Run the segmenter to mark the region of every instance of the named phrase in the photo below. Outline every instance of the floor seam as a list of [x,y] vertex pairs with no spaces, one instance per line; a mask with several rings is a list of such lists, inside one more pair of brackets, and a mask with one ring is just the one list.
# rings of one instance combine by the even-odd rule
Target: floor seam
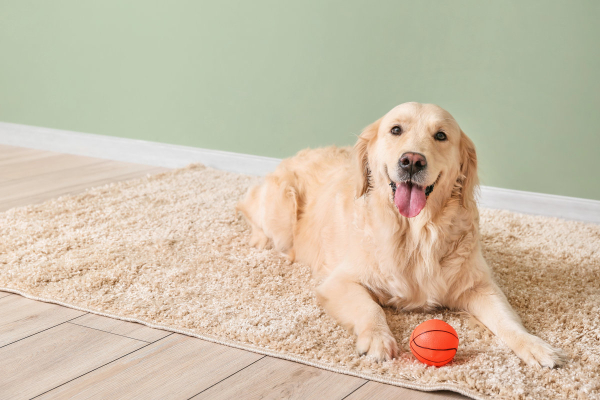
[[153,343],[148,341],[131,337],[124,335],[122,335],[115,333],[103,330],[98,328],[94,328],[89,326],[78,324],[74,322],[70,321],[68,321],[68,323],[82,327],[91,329],[95,330],[114,335],[134,340],[139,341],[146,343]]
[[161,340],[174,334],[175,333],[170,334],[153,342],[145,342],[148,343],[132,351],[110,361],[80,375],[67,381],[60,384],[35,396],[33,396],[30,400],[34,399],[39,397],[71,382],[97,370],[129,355],[147,347]]
[[347,398],[361,388],[369,382],[370,382],[370,380],[366,380],[366,381],[353,390],[341,399],[342,400],[346,399]]
[[[0,349],[1,349],[8,346],[28,338],[34,336],[38,334],[54,328],[64,324],[68,323],[72,320],[80,317],[81,315],[74,318],[68,320],[39,331],[35,333],[31,334],[19,339],[1,346],[0,345]],[[88,314],[87,312],[83,315]]]
[[247,368],[252,365],[261,360],[267,357],[266,355],[245,366],[237,371],[222,379],[206,388],[187,399],[188,400],[190,400],[204,392],[215,386],[228,379],[232,376]]

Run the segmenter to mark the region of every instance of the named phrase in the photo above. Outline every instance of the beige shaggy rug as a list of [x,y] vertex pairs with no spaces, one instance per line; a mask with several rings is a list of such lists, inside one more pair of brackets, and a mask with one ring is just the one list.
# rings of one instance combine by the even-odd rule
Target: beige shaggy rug
[[[566,351],[570,360],[565,367],[552,370],[525,366],[510,350],[466,314],[446,311],[429,313],[386,311],[391,328],[405,352],[397,360],[379,364],[354,352],[354,338],[327,316],[316,303],[308,266],[290,263],[271,250],[260,251],[248,246],[249,228],[233,211],[236,201],[257,178],[195,166],[154,176],[92,189],[81,195],[69,196],[0,214],[0,289],[97,313],[188,334],[227,345],[369,379],[420,390],[453,390],[475,398],[576,399],[600,398],[600,226],[543,217],[525,216],[503,211],[483,210],[481,223],[485,254],[499,283],[529,330]],[[439,369],[418,363],[408,350],[408,339],[413,328],[430,317],[448,321],[460,335],[460,346],[454,362]]]

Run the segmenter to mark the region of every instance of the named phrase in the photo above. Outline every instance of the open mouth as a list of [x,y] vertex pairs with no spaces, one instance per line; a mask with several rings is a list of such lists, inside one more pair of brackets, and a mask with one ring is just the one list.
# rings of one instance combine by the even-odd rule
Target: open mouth
[[391,181],[390,185],[392,189],[394,198],[394,202],[398,209],[401,215],[410,218],[417,216],[426,205],[427,199],[434,189],[435,185],[438,181],[441,174],[440,174],[434,183],[428,186],[424,187],[411,181],[406,181],[398,183]]

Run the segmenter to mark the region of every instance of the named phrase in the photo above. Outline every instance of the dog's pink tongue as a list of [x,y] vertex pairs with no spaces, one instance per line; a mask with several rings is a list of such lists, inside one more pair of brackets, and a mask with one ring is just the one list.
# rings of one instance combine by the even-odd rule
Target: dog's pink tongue
[[426,204],[425,189],[411,183],[402,183],[397,185],[394,201],[401,215],[410,218],[417,216]]

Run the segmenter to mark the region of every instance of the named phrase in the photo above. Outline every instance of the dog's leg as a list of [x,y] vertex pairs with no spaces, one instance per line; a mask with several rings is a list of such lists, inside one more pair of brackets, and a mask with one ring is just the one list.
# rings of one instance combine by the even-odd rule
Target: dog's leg
[[[459,300],[459,307],[465,309],[478,319],[503,341],[526,363],[533,366],[542,366],[551,368],[564,364],[566,357],[561,350],[552,346],[536,336],[529,333],[523,326],[520,319],[508,302],[504,294],[491,280],[483,282],[474,289],[464,293]],[[478,255],[477,262],[486,263],[482,256]],[[487,268],[487,264],[481,266]]]
[[399,351],[397,343],[388,326],[383,309],[374,301],[367,289],[358,283],[333,275],[325,280],[316,290],[318,299],[327,312],[343,326],[354,333],[357,337],[356,347],[360,355],[366,354],[380,361],[390,360],[396,357]]
[[295,258],[293,238],[297,217],[297,201],[295,188],[288,181],[282,180],[280,176],[275,173],[268,176],[262,184],[250,188],[245,196],[236,206],[236,210],[240,212],[253,229],[249,244],[260,249],[273,247],[274,249],[283,253],[293,262]]

